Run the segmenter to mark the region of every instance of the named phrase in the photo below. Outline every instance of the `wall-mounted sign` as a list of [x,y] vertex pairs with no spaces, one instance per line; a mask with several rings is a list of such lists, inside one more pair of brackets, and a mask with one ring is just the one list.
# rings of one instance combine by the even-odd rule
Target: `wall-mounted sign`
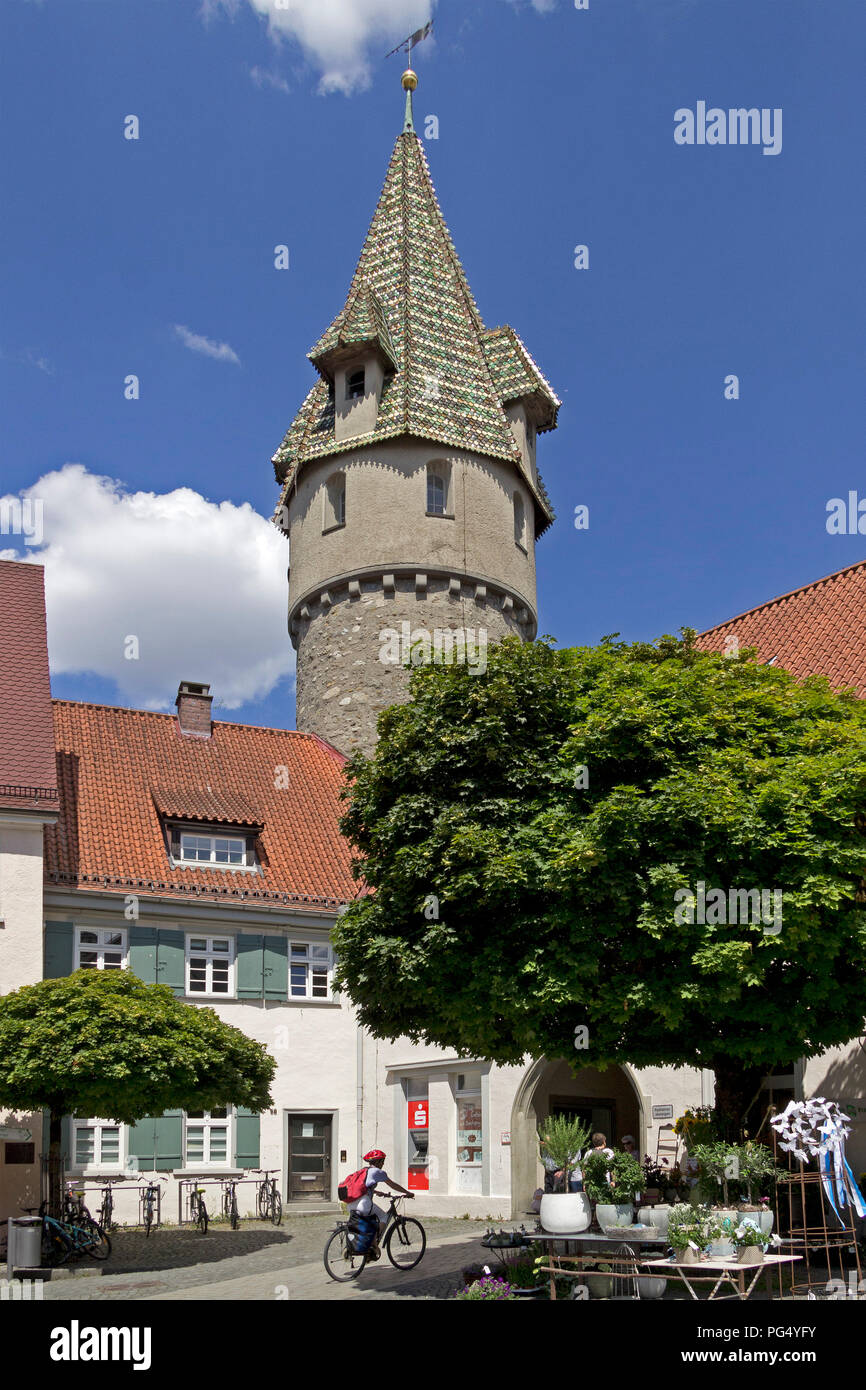
[[32,1137],[32,1131],[28,1129],[11,1126],[0,1126],[0,1141],[4,1141],[20,1143],[26,1143],[31,1141]]
[[501,1132],[501,1145],[511,1145],[511,1136],[510,1132]]
[[411,1130],[428,1128],[428,1105],[427,1101],[410,1101],[408,1104],[408,1129]]
[[652,1116],[653,1120],[669,1120],[673,1118],[674,1110],[672,1104],[652,1105]]

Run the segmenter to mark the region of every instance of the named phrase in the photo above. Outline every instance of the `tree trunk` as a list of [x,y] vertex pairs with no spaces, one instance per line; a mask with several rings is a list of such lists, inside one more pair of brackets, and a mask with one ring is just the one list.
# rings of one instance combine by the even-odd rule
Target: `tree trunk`
[[713,1058],[713,1069],[715,1077],[715,1112],[722,1131],[722,1138],[738,1144],[750,1128],[755,1129],[757,1117],[755,1105],[762,1080],[766,1073],[766,1067],[749,1067],[725,1057]]
[[50,1113],[47,1188],[48,1214],[57,1219],[63,1219],[63,1168],[62,1145],[62,1125],[63,1113],[52,1109]]

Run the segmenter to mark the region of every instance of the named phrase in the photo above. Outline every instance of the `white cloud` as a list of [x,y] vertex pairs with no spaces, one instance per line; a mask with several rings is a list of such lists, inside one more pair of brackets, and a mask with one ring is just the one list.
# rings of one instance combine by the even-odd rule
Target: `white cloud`
[[203,335],[195,333],[185,326],[174,324],[174,330],[175,334],[189,350],[209,357],[215,360],[232,362],[237,365],[241,365],[239,357],[228,343],[218,342]]
[[[187,487],[165,494],[126,491],[119,481],[89,473],[83,465],[70,463],[44,476],[21,495],[43,501],[43,548],[27,547],[26,559],[45,565],[49,647],[52,670],[57,673],[92,673],[116,681],[122,696],[138,707],[171,708],[180,679],[210,681],[214,697],[230,709],[266,696],[295,666],[287,629],[286,541],[249,504],[213,503]],[[125,659],[124,644],[128,637],[138,638],[139,659]],[[7,549],[2,558],[23,558]]]
[[48,375],[54,375],[55,370],[48,358],[38,351],[30,347],[26,347],[13,353],[0,352],[0,356],[5,360],[25,365],[33,366]]
[[254,66],[248,70],[251,78],[255,85],[260,88],[268,86],[285,93],[289,93],[290,89],[286,80],[277,73]]
[[[306,56],[321,73],[320,90],[350,92],[370,84],[370,60],[380,61],[388,49],[423,25],[430,17],[435,0],[245,0],[266,21],[271,38],[296,40]],[[239,0],[202,0],[201,13],[205,20],[211,19],[221,10],[233,17],[238,12]]]

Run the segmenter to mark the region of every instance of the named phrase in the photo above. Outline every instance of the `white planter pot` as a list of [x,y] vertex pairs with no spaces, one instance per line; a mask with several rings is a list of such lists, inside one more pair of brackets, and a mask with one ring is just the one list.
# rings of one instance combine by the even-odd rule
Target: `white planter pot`
[[737,1213],[738,1222],[742,1224],[750,1224],[761,1230],[767,1235],[771,1234],[774,1223],[774,1213],[770,1210],[742,1211]]
[[699,1263],[700,1255],[698,1251],[694,1250],[690,1247],[688,1247],[682,1251],[676,1253],[675,1258],[677,1263],[684,1264],[694,1264]]
[[598,1203],[596,1209],[596,1214],[599,1224],[603,1230],[609,1227],[626,1227],[632,1225],[634,1208],[632,1204],[606,1204]]
[[565,1235],[581,1233],[590,1227],[592,1217],[591,1204],[585,1193],[563,1193],[561,1194],[545,1194],[541,1201],[539,1217],[542,1227],[547,1233]]
[[667,1235],[671,1207],[667,1204],[658,1204],[639,1208],[638,1219],[639,1223],[656,1228],[663,1237]]
[[614,1280],[611,1276],[600,1273],[587,1273],[583,1277],[588,1288],[591,1299],[608,1299],[612,1297]]
[[734,1254],[734,1246],[732,1241],[720,1240],[709,1243],[708,1254],[711,1259],[728,1258]]
[[653,1300],[663,1298],[667,1285],[667,1279],[662,1277],[642,1277],[637,1278],[638,1293],[641,1300]]

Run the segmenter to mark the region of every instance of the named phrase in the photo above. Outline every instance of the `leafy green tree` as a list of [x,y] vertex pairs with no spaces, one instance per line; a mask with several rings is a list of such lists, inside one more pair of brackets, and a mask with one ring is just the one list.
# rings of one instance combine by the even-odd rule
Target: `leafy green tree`
[[270,1106],[269,1087],[277,1064],[262,1044],[220,1020],[213,1009],[180,1002],[166,985],[145,984],[129,971],[78,971],[64,978],[44,980],[0,997],[0,1104],[21,1111],[50,1112],[49,1201],[52,1214],[61,1214],[61,1123],[64,1116],[101,1117],[128,1124],[169,1109],[210,1109],[235,1104],[258,1112]]
[[[605,640],[597,647],[556,652],[547,640],[527,645],[511,638],[491,648],[484,675],[461,665],[420,667],[411,676],[411,700],[381,714],[376,756],[351,760],[343,828],[358,853],[356,873],[368,888],[338,922],[339,977],[365,1025],[380,1037],[405,1036],[507,1064],[528,1056],[568,1057],[576,1066],[625,1062],[711,1068],[716,1077],[716,1106],[734,1140],[763,1075],[798,1056],[812,1056],[861,1032],[866,1011],[866,704],[814,677],[800,683],[780,668],[757,665],[747,651],[729,657],[698,651],[689,632],[648,645]],[[782,891],[782,921],[700,920],[700,883],[727,895]]]

